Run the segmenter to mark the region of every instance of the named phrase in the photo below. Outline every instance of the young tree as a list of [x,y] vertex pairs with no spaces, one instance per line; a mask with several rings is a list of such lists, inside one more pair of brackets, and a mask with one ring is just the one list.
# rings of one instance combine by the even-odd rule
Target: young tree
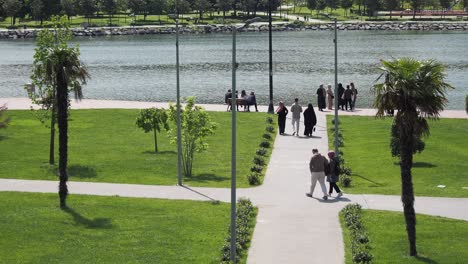
[[385,81],[374,85],[373,91],[375,95],[374,105],[377,109],[377,117],[383,117],[387,111],[397,110],[394,122],[398,130],[400,145],[400,164],[402,187],[402,191],[401,198],[403,205],[407,233],[408,235],[410,256],[417,256],[416,243],[416,219],[414,207],[414,196],[412,178],[413,153],[416,147],[416,143],[415,139],[429,135],[429,128],[426,118],[433,119],[437,119],[440,113],[444,108],[447,101],[445,92],[453,86],[445,82],[445,69],[443,65],[433,60],[424,61],[420,61],[409,58],[403,58],[392,61],[382,61],[382,67],[380,68],[384,73],[380,76],[385,76]]
[[154,134],[154,142],[155,152],[158,152],[157,136],[157,132],[160,132],[163,127],[166,131],[169,130],[169,126],[167,122],[168,116],[165,110],[152,107],[154,108],[142,109],[139,114],[136,120],[136,125],[147,133],[153,130]]
[[0,129],[5,128],[7,127],[10,120],[10,118],[5,115],[6,116],[2,116],[6,113],[7,107],[5,105],[1,105],[3,106],[0,106]]
[[[214,133],[216,127],[216,123],[212,122],[210,117],[206,111],[201,107],[195,105],[195,97],[188,97],[185,102],[186,104],[183,110],[181,108],[181,125],[182,157],[183,173],[185,177],[192,177],[192,168],[195,152],[199,152],[204,150],[209,146],[205,141],[206,137]],[[170,104],[170,118],[176,125],[177,119],[177,106]],[[171,142],[176,143],[176,129],[172,129],[171,133],[173,136]]]
[[80,53],[78,47],[68,47],[68,42],[71,38],[72,34],[68,27],[67,19],[64,17],[59,18],[54,16],[52,20],[54,27],[54,31],[43,30],[38,35],[38,47],[35,51],[33,66],[33,75],[37,84],[43,84],[47,87],[52,84],[52,87],[55,91],[55,96],[57,111],[57,119],[59,131],[59,175],[60,181],[59,186],[60,208],[66,208],[66,200],[68,192],[67,184],[68,178],[67,168],[68,158],[68,118],[69,96],[71,90],[74,94],[76,99],[82,99],[82,84],[86,84],[89,75],[86,68],[79,58]]

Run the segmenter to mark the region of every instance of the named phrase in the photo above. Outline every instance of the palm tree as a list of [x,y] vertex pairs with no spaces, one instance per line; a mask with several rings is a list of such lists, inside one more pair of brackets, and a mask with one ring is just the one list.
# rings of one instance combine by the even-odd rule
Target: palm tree
[[415,146],[415,139],[429,135],[429,127],[426,118],[431,119],[437,119],[440,113],[444,108],[447,101],[446,94],[447,89],[453,88],[451,85],[445,82],[445,69],[443,65],[433,60],[421,61],[409,58],[403,58],[392,61],[381,61],[383,74],[379,78],[385,76],[384,82],[374,85],[373,91],[375,95],[374,105],[377,109],[377,117],[384,117],[387,111],[397,110],[394,121],[399,131],[400,143],[400,164],[402,187],[402,192],[401,197],[403,205],[407,233],[409,242],[410,256],[417,256],[416,243],[416,219],[414,207],[414,196],[411,170],[413,163],[413,154]]
[[49,49],[48,57],[44,66],[47,72],[47,76],[54,80],[56,85],[57,120],[59,131],[59,175],[60,181],[59,186],[60,208],[66,208],[66,199],[68,192],[67,184],[68,178],[67,170],[68,152],[68,117],[69,95],[69,91],[74,91],[75,99],[79,100],[83,97],[82,92],[81,85],[86,83],[89,76],[86,68],[79,59],[79,52],[78,48],[70,48],[65,45],[59,45]]

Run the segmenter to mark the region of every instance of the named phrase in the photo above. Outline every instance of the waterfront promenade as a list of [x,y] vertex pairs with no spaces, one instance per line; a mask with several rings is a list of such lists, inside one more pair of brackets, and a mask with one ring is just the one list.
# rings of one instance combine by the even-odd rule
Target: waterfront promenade
[[[328,143],[326,115],[334,112],[317,112],[317,129],[312,138],[291,136],[291,121],[286,121],[286,136],[277,136],[263,185],[258,187],[238,189],[238,197],[248,197],[259,208],[259,212],[247,262],[256,264],[271,263],[327,263],[332,264],[344,262],[344,251],[340,225],[338,219],[338,211],[347,204],[357,202],[365,208],[398,211],[402,210],[399,196],[381,195],[345,195],[339,199],[332,197],[327,202],[315,197],[322,197],[317,185],[313,198],[306,197],[310,176],[308,164],[312,148],[318,148],[321,153],[328,152]],[[210,188],[183,186],[162,186],[77,182],[69,182],[70,194],[79,194],[177,199],[230,201],[230,188]],[[468,221],[468,198],[444,198],[416,197],[415,210],[419,213],[449,217]],[[57,182],[7,179],[0,179],[0,191],[46,192],[57,193]],[[130,108],[167,107],[167,103],[84,100],[79,103],[73,101],[71,107],[75,109],[96,108]],[[0,105],[6,103],[10,109],[30,109],[29,98],[4,98],[0,100]],[[358,109],[354,112],[339,111],[344,115],[372,115],[376,112],[371,109]],[[441,117],[467,118],[465,111],[444,111]],[[225,105],[203,105],[208,111],[226,111]],[[259,111],[266,111],[267,106],[260,106]]]

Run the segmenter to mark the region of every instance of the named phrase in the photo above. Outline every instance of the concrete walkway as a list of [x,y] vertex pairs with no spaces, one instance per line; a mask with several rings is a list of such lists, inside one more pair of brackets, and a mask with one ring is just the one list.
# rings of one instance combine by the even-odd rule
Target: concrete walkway
[[[339,210],[345,205],[351,202],[358,202],[365,208],[398,211],[402,210],[399,196],[372,195],[344,195],[341,199],[332,198],[327,201],[315,198],[309,198],[305,196],[310,179],[308,164],[312,148],[318,148],[321,153],[326,153],[328,149],[326,126],[326,115],[333,112],[317,112],[317,129],[312,138],[291,136],[291,119],[287,120],[286,135],[277,137],[272,155],[266,173],[264,184],[259,187],[243,189],[238,189],[238,197],[249,197],[259,209],[259,212],[247,263],[331,263],[344,263],[344,249],[338,217]],[[69,189],[71,194],[116,195],[130,197],[145,197],[152,198],[230,201],[230,190],[226,188],[214,188],[120,184],[76,182],[69,182]],[[444,198],[416,197],[416,212],[468,220],[468,198]],[[0,179],[0,191],[48,192],[57,193],[57,181],[41,181]],[[138,108],[155,106],[162,107],[168,104],[137,102],[85,100],[79,104],[72,103],[72,108]],[[0,105],[6,102],[10,109],[27,109],[27,99],[0,99]],[[370,109],[359,109],[355,112],[340,112],[340,114],[376,114]],[[205,105],[207,110],[224,111],[225,105]],[[465,118],[466,114],[462,111],[454,111],[455,114],[444,111],[444,115]],[[322,197],[319,186],[314,191],[314,197]],[[266,111],[266,106],[262,106],[259,110]]]

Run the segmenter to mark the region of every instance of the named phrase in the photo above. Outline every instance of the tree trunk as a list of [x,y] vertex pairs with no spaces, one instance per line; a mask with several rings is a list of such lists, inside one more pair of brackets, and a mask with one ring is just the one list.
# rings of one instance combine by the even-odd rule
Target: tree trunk
[[50,140],[49,159],[49,164],[51,164],[51,165],[55,163],[55,128],[56,120],[55,107],[53,104],[51,111],[51,121]]
[[413,187],[411,170],[413,162],[413,131],[412,129],[408,129],[408,127],[413,125],[408,123],[402,125],[407,127],[406,131],[400,128],[400,146],[401,154],[400,165],[401,171],[402,189],[402,193],[401,197],[403,205],[406,227],[409,243],[410,256],[417,256],[416,245],[416,219],[414,207],[414,194]]
[[68,89],[65,75],[62,68],[59,68],[57,75],[57,113],[58,117],[59,139],[59,175],[60,181],[59,186],[60,208],[66,208],[66,200],[68,192],[67,183],[68,179],[67,170],[68,146]]
[[155,148],[155,152],[158,152],[157,137],[157,133],[156,129],[153,129],[154,133],[154,140]]

